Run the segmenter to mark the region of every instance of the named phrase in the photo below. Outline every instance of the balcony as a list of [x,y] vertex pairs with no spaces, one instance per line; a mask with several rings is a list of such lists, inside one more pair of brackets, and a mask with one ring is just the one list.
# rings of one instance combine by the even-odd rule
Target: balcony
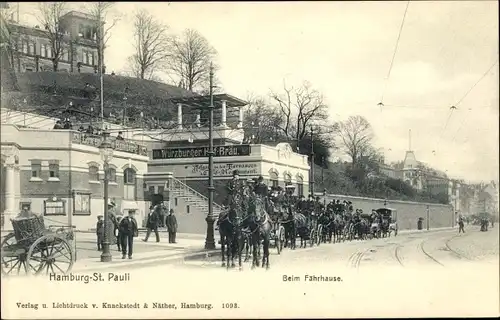
[[[136,154],[143,156],[148,156],[147,147],[143,146],[126,139],[122,140],[118,140],[114,137],[110,137],[109,140],[113,146],[116,151],[119,151]],[[99,147],[102,142],[103,137],[98,135],[94,135],[78,132],[72,132],[72,143],[86,145],[90,146]]]

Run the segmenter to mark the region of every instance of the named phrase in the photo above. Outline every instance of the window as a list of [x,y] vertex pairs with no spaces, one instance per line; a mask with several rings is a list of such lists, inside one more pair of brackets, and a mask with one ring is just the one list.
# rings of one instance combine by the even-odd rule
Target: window
[[124,172],[124,184],[135,184],[135,171],[132,169],[130,168],[126,168]]
[[186,205],[186,213],[189,214],[190,214],[190,206],[188,205]]
[[271,180],[272,187],[278,187],[279,185],[279,181],[277,180]]
[[136,190],[135,186],[136,182],[136,173],[133,169],[129,168],[128,168],[124,170],[124,199],[127,200],[135,200],[136,196]]
[[22,51],[24,54],[28,54],[29,52],[29,48],[28,41],[22,41]]
[[56,160],[55,162],[49,162],[49,178],[59,178],[59,164]]
[[69,56],[69,49],[65,48],[63,50],[62,48],[61,57],[62,59],[60,60],[66,61],[70,61]]
[[33,160],[32,162],[31,160],[31,178],[40,179],[41,179],[41,161],[37,160]]
[[51,58],[53,57],[52,53],[52,49],[50,45],[48,45],[46,46],[46,50],[47,52],[46,57]]
[[164,192],[164,186],[158,186],[158,194],[163,194]]
[[77,215],[90,215],[91,213],[91,195],[86,193],[83,193],[75,192],[74,197],[74,214]]
[[116,169],[112,168],[109,168],[108,171],[108,181],[112,183],[116,183]]
[[35,43],[34,42],[30,42],[29,44],[29,48],[28,53],[32,55],[35,55],[36,53],[35,47]]
[[149,186],[149,187],[148,191],[150,195],[156,194],[155,193],[155,187],[153,186]]
[[99,168],[96,166],[90,166],[89,169],[89,181],[94,181],[92,182],[99,181]]
[[90,57],[89,64],[92,65],[94,65],[94,53],[92,52],[89,53]]
[[46,57],[47,55],[47,44],[41,44],[40,51],[41,58],[42,57]]

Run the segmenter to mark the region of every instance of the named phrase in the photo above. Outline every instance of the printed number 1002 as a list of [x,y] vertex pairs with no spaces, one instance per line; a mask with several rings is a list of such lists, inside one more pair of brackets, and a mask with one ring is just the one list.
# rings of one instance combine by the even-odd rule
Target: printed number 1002
[[222,308],[227,309],[234,309],[239,308],[238,304],[236,303],[223,303],[222,306]]

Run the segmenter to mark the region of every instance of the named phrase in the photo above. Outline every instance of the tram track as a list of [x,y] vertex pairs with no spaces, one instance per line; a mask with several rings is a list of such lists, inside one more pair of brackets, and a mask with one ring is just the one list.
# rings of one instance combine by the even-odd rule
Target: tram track
[[420,242],[418,246],[422,253],[424,253],[424,255],[432,261],[444,267],[444,264],[443,264],[426,251],[424,245],[428,240],[428,239],[426,240],[422,240],[424,241]]
[[445,245],[446,249],[460,259],[464,259],[467,260],[472,261],[472,259],[466,256],[451,248],[450,243],[453,240],[459,237],[459,236],[456,235],[451,238],[445,241]]

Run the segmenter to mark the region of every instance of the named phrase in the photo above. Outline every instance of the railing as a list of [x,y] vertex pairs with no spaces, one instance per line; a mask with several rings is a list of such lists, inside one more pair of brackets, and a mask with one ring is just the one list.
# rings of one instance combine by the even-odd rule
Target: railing
[[[173,188],[183,188],[191,192],[200,198],[207,201],[208,204],[208,198],[186,184],[179,180],[175,178],[172,178],[173,184]],[[221,210],[224,208],[218,204],[214,202],[213,201],[213,205],[215,209]]]
[[[138,155],[148,156],[148,151],[146,147],[126,140],[118,140],[114,138],[109,138],[110,141],[116,151],[121,151],[129,153],[140,154]],[[102,142],[103,138],[102,136],[78,132],[72,132],[72,142],[74,143],[92,146],[99,147]]]

